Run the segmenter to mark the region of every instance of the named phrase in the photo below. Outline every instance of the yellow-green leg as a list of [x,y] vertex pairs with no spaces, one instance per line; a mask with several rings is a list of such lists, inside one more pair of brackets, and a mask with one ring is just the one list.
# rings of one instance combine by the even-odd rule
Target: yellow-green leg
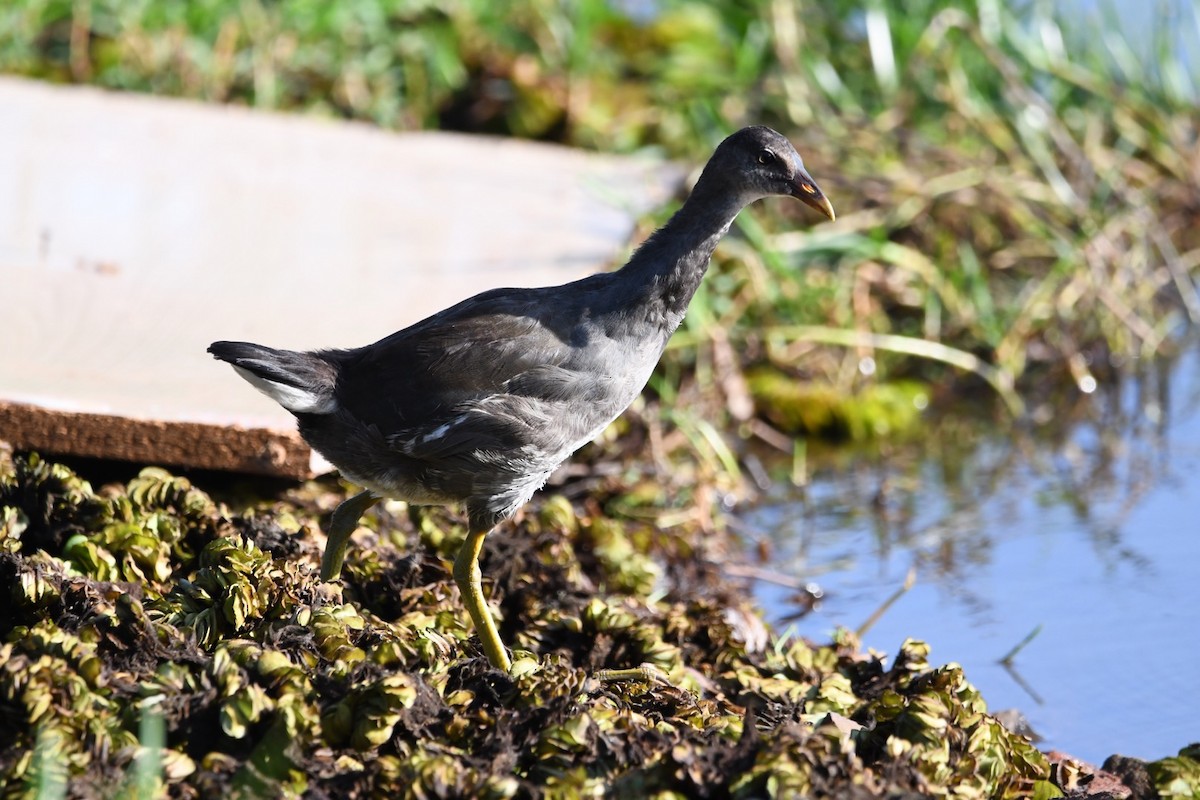
[[509,672],[511,664],[489,610],[482,591],[481,574],[478,561],[487,530],[469,532],[456,557],[453,570],[454,578],[488,659],[494,668]]
[[638,667],[625,669],[602,669],[595,672],[592,677],[603,683],[631,681],[637,681],[662,685],[670,685],[669,677],[660,669],[651,663],[645,663]]
[[350,536],[354,531],[362,514],[380,499],[367,489],[342,502],[334,511],[327,534],[327,541],[322,561],[321,576],[322,581],[331,581],[339,578]]

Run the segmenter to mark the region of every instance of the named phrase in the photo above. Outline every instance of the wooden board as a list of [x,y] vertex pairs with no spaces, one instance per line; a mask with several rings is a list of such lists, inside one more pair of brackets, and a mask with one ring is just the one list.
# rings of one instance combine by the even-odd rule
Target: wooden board
[[0,281],[4,341],[0,348],[0,437],[19,449],[301,477],[324,469],[297,437],[291,417],[204,351],[213,339],[241,339],[294,349],[366,344],[488,287],[555,285],[607,267],[625,251],[637,215],[666,201],[683,180],[679,169],[659,162],[596,155],[554,146],[440,133],[392,134],[362,125],[0,78]]

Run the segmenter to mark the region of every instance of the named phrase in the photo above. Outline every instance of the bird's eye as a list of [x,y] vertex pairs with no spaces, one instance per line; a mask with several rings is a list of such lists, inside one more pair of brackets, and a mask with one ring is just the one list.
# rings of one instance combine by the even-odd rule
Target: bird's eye
[[757,158],[758,163],[762,165],[767,165],[775,162],[776,158],[775,154],[770,149],[764,149],[759,154]]

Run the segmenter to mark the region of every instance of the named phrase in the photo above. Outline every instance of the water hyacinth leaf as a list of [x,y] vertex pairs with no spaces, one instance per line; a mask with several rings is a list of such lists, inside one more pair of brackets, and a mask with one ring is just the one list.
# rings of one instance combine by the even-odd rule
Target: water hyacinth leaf
[[1049,781],[1045,780],[1039,780],[1034,783],[1033,791],[1031,796],[1033,800],[1052,800],[1056,798],[1064,797],[1064,793],[1060,788]]
[[251,684],[239,689],[222,702],[220,710],[220,721],[222,730],[231,738],[240,739],[246,736],[249,726],[259,721],[265,713],[273,709],[274,702],[261,687]]
[[[395,725],[400,720],[403,710],[411,707],[416,698],[416,689],[411,679],[402,673],[385,678],[375,683],[358,687],[353,691],[349,702],[353,709],[354,722],[351,737],[351,745],[359,750],[365,750],[382,745],[391,739]],[[340,724],[340,720],[334,719],[333,724]]]
[[515,678],[519,679],[523,677],[530,676],[539,671],[541,667],[540,663],[537,659],[529,657],[521,657],[515,659],[510,670],[510,674]]
[[325,710],[321,715],[320,722],[324,738],[331,744],[337,746],[343,745],[349,740],[354,728],[354,708],[351,702],[347,700],[343,700]]
[[8,506],[0,506],[0,548],[11,553],[19,550],[20,544],[19,540],[23,532],[28,528],[29,522],[28,518],[19,507]]
[[232,624],[234,629],[240,631],[245,628],[248,620],[255,611],[254,590],[251,586],[245,583],[239,583],[229,587],[226,598],[222,607],[225,619]]
[[591,549],[594,554],[605,561],[605,566],[615,577],[610,585],[611,589],[638,595],[649,595],[662,578],[662,568],[650,557],[639,552],[627,534],[625,527],[612,520],[602,518],[592,521],[587,530],[594,543]]
[[263,648],[257,642],[247,639],[235,639],[227,642],[226,650],[232,662],[245,669],[249,670],[257,664],[263,653]]
[[26,708],[26,713],[30,723],[35,725],[44,718],[50,709],[54,699],[49,688],[43,685],[33,684],[24,694],[22,698]]
[[19,592],[25,603],[36,607],[45,605],[58,599],[59,595],[56,585],[38,568],[21,572],[20,577]]
[[64,550],[64,556],[82,573],[96,578],[100,580],[111,580],[118,572],[116,557],[106,549],[98,545],[85,535],[78,534],[67,540]]
[[846,677],[838,673],[834,673],[826,678],[809,692],[808,701],[806,708],[809,713],[825,715],[830,713],[851,714],[859,702],[850,682]]
[[541,736],[538,751],[540,757],[544,758],[583,751],[591,747],[596,732],[594,723],[589,715],[583,714],[568,720],[562,724],[549,729]]
[[173,750],[164,750],[162,754],[161,763],[163,776],[169,783],[179,783],[196,771],[196,765],[193,759],[183,753]]
[[255,659],[255,666],[260,675],[269,678],[280,678],[296,672],[298,668],[285,653],[277,650],[267,650]]
[[221,728],[224,733],[234,739],[240,739],[245,737],[248,731],[249,711],[241,704],[236,703],[231,700],[226,700],[221,706],[219,714]]
[[570,505],[570,501],[560,495],[553,495],[547,499],[540,509],[539,516],[541,523],[551,530],[558,530],[570,533],[577,529],[578,523],[574,508]]
[[308,781],[303,771],[298,768],[295,760],[299,753],[299,745],[296,738],[297,731],[295,716],[282,712],[277,715],[234,778],[234,787],[252,797],[283,796],[299,796],[307,786]]
[[127,579],[142,582],[165,582],[172,572],[167,560],[169,550],[154,531],[148,530],[149,526],[122,526],[115,530],[106,530],[105,537],[111,544],[113,550],[125,555],[125,563],[122,570]]
[[1196,797],[1200,792],[1200,745],[1191,745],[1180,750],[1178,754],[1147,764],[1147,772],[1160,796],[1171,800]]

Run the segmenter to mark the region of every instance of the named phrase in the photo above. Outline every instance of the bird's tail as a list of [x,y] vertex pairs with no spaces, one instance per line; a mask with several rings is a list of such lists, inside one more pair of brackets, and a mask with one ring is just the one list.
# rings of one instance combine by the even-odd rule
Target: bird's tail
[[337,365],[317,354],[274,349],[251,343],[222,341],[211,344],[207,351],[218,359],[230,363],[241,376],[262,392],[293,413],[316,414],[332,414],[337,406],[334,392],[337,375]]

